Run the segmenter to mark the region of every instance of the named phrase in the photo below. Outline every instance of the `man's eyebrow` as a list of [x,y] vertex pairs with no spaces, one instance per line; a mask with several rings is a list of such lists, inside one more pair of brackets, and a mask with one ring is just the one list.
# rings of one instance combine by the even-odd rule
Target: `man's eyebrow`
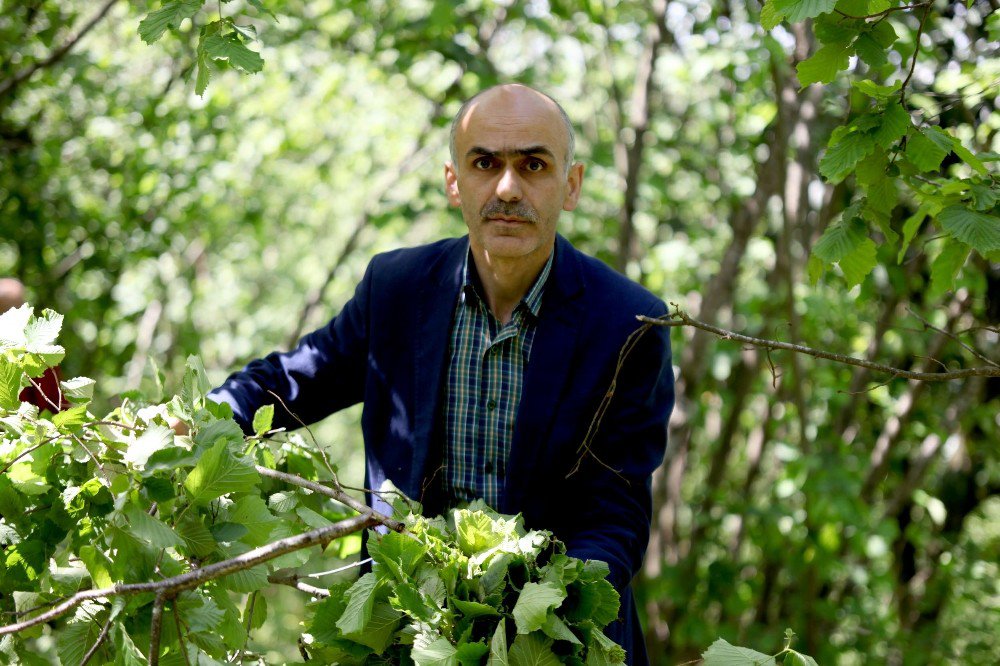
[[509,151],[495,151],[479,146],[474,146],[467,151],[467,156],[476,155],[490,157],[494,157],[501,155],[511,154],[524,156],[537,155],[544,155],[554,159],[554,154],[545,145],[537,145],[523,148],[519,148]]

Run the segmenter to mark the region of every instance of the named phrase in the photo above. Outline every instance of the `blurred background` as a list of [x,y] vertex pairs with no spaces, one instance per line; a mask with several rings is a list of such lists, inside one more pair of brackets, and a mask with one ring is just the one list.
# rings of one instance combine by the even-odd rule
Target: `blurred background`
[[[138,21],[159,3],[2,0],[0,14],[0,274],[24,281],[31,304],[63,312],[64,376],[94,376],[105,408],[127,390],[155,392],[157,367],[174,393],[187,355],[201,355],[214,382],[255,356],[286,347],[339,311],[374,253],[463,233],[461,217],[448,208],[442,189],[448,123],[463,99],[496,82],[515,80],[540,87],[562,103],[577,127],[578,158],[588,165],[581,205],[560,221],[562,234],[697,318],[754,336],[795,342],[911,370],[982,366],[969,347],[997,360],[1000,269],[974,254],[951,292],[931,293],[929,264],[942,245],[922,230],[902,257],[893,243],[882,244],[875,273],[853,290],[834,272],[812,285],[805,274],[810,246],[852,198],[854,184],[828,185],[815,170],[831,129],[864,105],[847,80],[799,91],[793,65],[816,48],[803,26],[762,31],[757,0],[731,2],[599,0],[265,1],[276,22],[238,0],[210,9],[256,27],[266,66],[256,75],[216,71],[203,97],[193,93],[199,15],[150,47],[137,36]],[[644,571],[636,584],[654,664],[678,664],[695,658],[718,637],[773,654],[788,626],[800,636],[795,646],[824,664],[995,664],[1000,645],[1000,380],[979,378],[937,383],[910,382],[806,356],[752,349],[686,327],[673,330],[678,397],[667,458],[655,479],[656,517]],[[1000,152],[997,48],[983,24],[996,1],[933,2],[908,98],[927,119],[939,119],[978,151]],[[271,594],[269,623],[254,639],[271,661],[295,658],[303,598],[293,589]],[[356,408],[330,418],[314,431],[349,483],[362,483],[362,448]],[[889,18],[902,38],[887,57],[892,68],[908,67],[920,16],[898,11]],[[912,212],[903,201],[893,226]]]

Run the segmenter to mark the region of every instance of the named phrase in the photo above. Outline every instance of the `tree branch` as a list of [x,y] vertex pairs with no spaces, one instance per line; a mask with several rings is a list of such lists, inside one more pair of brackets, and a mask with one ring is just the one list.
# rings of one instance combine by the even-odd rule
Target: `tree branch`
[[159,661],[160,643],[162,628],[163,607],[166,599],[166,591],[160,591],[156,596],[152,610],[150,630],[150,641],[148,658],[150,666],[158,666]]
[[[361,513],[371,511],[366,505],[347,494],[338,488],[333,488],[289,474],[257,465],[255,468],[258,474],[304,488],[330,497]],[[402,523],[387,516],[375,513],[374,518],[380,523],[397,532],[403,532],[405,527]]]
[[380,524],[390,519],[365,507],[365,512],[330,525],[279,540],[267,545],[253,549],[241,555],[159,581],[127,584],[117,584],[111,587],[88,590],[76,593],[48,611],[28,620],[0,627],[0,636],[16,633],[37,625],[46,623],[63,615],[85,600],[149,593],[157,593],[158,597],[174,596],[179,592],[195,588],[204,583],[271,560],[287,553],[294,552],[315,545],[324,544],[349,534]]
[[86,666],[86,665],[96,653],[107,637],[114,618],[114,613],[109,611],[109,616],[95,642],[82,659],[80,666]]
[[43,60],[38,61],[0,84],[0,98],[10,94],[37,71],[55,64],[60,60],[98,23],[103,19],[117,0],[107,0],[94,16],[75,34]]
[[664,318],[654,318],[640,315],[635,318],[646,324],[670,327],[691,326],[714,334],[723,339],[732,340],[768,349],[778,349],[796,352],[848,365],[856,366],[891,375],[895,378],[902,378],[920,381],[944,381],[979,376],[1000,377],[1000,368],[968,368],[960,370],[936,372],[918,372],[906,370],[853,357],[790,343],[751,337],[711,325],[693,318],[673,303],[674,312]]

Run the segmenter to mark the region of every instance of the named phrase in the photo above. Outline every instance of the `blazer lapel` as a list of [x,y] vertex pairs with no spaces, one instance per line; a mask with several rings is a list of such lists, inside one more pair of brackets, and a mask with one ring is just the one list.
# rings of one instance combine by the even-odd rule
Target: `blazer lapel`
[[555,263],[543,298],[538,325],[527,364],[505,479],[505,488],[501,504],[501,511],[512,512],[512,507],[520,506],[533,469],[551,429],[561,397],[564,393],[571,361],[575,351],[577,334],[584,314],[582,301],[579,297],[584,287],[580,260],[572,246],[561,237],[557,237]]
[[436,420],[441,396],[441,384],[449,341],[449,334],[456,301],[463,282],[463,268],[468,249],[468,239],[463,238],[450,245],[428,269],[428,279],[424,280],[415,310],[417,314],[414,361],[414,458],[411,473],[412,488],[418,491],[414,498],[421,502],[423,491],[437,473],[436,469],[427,469],[427,460],[437,461],[440,451],[440,444],[434,441]]

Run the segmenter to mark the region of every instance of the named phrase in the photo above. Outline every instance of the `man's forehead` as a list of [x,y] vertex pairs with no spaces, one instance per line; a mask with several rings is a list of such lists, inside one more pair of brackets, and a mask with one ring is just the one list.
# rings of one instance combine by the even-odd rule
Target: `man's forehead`
[[477,99],[471,104],[457,126],[457,137],[467,143],[488,148],[490,152],[521,151],[531,147],[542,147],[548,152],[553,152],[557,149],[562,150],[568,138],[558,107],[548,98],[529,88],[527,93],[501,94],[491,91],[481,99]]

